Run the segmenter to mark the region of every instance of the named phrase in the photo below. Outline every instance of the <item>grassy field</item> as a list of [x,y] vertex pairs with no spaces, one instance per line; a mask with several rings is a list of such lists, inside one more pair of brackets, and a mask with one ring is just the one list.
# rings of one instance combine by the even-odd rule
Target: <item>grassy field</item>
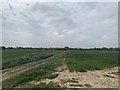
[[116,51],[68,51],[66,54],[66,59],[65,61],[70,71],[75,71],[86,72],[88,70],[98,70],[111,67],[118,66],[118,52]]
[[58,53],[58,51],[52,50],[33,50],[35,49],[31,50],[30,49],[26,50],[24,49],[16,50],[18,49],[12,50],[6,49],[8,50],[3,50],[2,53],[2,69],[5,69],[17,66],[31,62],[39,60],[42,60],[52,56],[57,53]]
[[[59,75],[52,75],[53,72],[55,72],[55,69],[60,66],[61,66],[64,61],[68,67],[69,71],[74,72],[72,71],[81,72],[85,72],[89,70],[100,70],[106,68],[117,66],[118,66],[118,52],[116,51],[93,51],[87,50],[89,51],[70,50],[63,52],[64,51],[46,50],[24,50],[16,51],[12,50],[14,51],[3,51],[3,69],[8,68],[24,64],[25,63],[32,62],[37,60],[41,60],[49,57],[53,55],[56,57],[51,58],[44,64],[32,69],[22,73],[10,78],[3,81],[3,87],[7,88],[20,86],[30,88],[51,88],[56,87],[54,88],[59,88],[59,86],[54,83],[51,82],[50,84],[44,84],[44,83],[36,85],[31,85],[28,83],[34,80],[39,80],[48,78],[49,79],[53,79],[57,77]],[[60,53],[56,55],[55,54],[59,52]],[[65,57],[65,62],[64,60]]]
[[[24,84],[33,80],[39,80],[45,78],[53,78],[53,76],[51,76],[51,73],[55,71],[53,70],[57,68],[57,67],[62,65],[62,61],[65,54],[64,53],[60,53],[62,54],[57,55],[53,58],[51,59],[46,63],[45,64],[38,67],[25,72],[21,74],[17,75],[16,76],[11,78],[4,81],[3,82],[3,87],[7,88],[10,87],[8,88],[12,87],[15,87],[19,85],[24,85]],[[33,86],[28,86],[31,87],[35,87]]]

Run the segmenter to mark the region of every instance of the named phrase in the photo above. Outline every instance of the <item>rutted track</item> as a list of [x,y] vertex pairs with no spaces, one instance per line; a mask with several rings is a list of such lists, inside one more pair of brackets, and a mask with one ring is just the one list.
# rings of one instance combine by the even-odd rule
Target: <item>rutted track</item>
[[46,63],[49,59],[53,58],[58,54],[55,55],[50,57],[46,59],[33,62],[25,64],[11,68],[3,70],[2,73],[2,81],[10,78],[21,73],[29,70],[36,67]]

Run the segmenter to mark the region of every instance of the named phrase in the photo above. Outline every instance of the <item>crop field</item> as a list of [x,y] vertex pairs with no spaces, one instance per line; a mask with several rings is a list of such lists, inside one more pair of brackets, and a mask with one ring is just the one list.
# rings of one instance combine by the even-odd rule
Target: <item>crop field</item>
[[39,80],[45,78],[50,77],[52,72],[53,72],[53,70],[62,64],[63,56],[64,58],[64,53],[63,53],[59,55],[58,55],[53,58],[52,58],[45,64],[37,67],[33,69],[27,71],[21,74],[17,75],[16,76],[11,78],[4,81],[3,82],[3,87],[14,87],[21,84],[25,84],[27,82],[34,80]]
[[[91,87],[93,86],[85,83],[84,85],[80,84],[79,79],[77,80],[79,81],[71,80],[71,78],[77,78],[76,76],[72,75],[74,73],[73,72],[80,75],[86,72],[91,71],[91,72],[95,70],[99,71],[105,69],[111,68],[118,67],[118,51],[98,51],[92,50],[94,51],[86,50],[82,51],[78,50],[66,50],[68,51],[60,50],[26,50],[22,49],[24,50],[3,50],[2,54],[4,55],[2,56],[3,62],[3,76],[8,78],[3,80],[3,87],[6,88],[15,88],[19,87],[30,88],[63,88],[68,86],[64,86],[69,82],[70,86],[69,84],[68,88],[73,88],[71,87],[75,88],[76,86],[83,87]],[[120,73],[118,72],[110,72],[113,73],[116,75]],[[42,81],[46,81],[44,80],[48,80],[49,83],[42,82]],[[18,72],[18,74],[11,75],[15,72]],[[108,76],[110,75],[105,75],[105,74],[101,76]],[[7,76],[7,75],[9,72],[9,76]],[[36,82],[40,82],[36,84],[35,85]],[[78,83],[79,84],[74,84],[74,83]],[[67,76],[67,75],[71,75],[71,76]],[[65,80],[66,78],[66,81],[62,81]],[[61,76],[64,75],[66,76]],[[55,82],[58,81],[57,83]]]
[[52,56],[56,53],[58,52],[56,51],[48,50],[50,51],[46,50],[48,51],[44,50],[25,50],[19,49],[21,50],[3,50],[2,53],[2,69],[5,69],[17,66],[28,63],[36,61],[45,59]]
[[66,62],[68,66],[70,71],[75,71],[86,72],[88,70],[100,70],[106,68],[115,67],[113,66],[118,66],[118,52],[116,51],[68,51],[66,54]]

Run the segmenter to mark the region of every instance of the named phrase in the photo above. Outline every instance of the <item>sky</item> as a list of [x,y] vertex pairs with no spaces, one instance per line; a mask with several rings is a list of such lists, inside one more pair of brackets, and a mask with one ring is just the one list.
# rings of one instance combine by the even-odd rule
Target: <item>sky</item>
[[118,45],[118,3],[116,2],[65,2],[61,3],[55,2],[18,2],[11,2],[9,6],[9,3],[5,3],[3,4],[2,13],[2,45],[9,46],[13,46],[13,47],[17,46],[44,47],[63,47],[67,46],[75,48],[82,48],[103,47],[117,47]]

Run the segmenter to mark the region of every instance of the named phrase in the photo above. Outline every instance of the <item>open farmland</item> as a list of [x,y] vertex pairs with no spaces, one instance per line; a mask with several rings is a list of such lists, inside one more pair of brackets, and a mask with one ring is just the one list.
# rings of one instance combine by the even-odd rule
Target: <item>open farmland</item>
[[68,51],[66,54],[66,62],[68,67],[70,71],[76,71],[85,72],[89,70],[100,70],[106,68],[115,67],[113,66],[118,66],[118,52],[116,51]]
[[26,49],[27,50],[21,49],[15,49],[11,50],[7,49],[8,50],[3,50],[2,53],[2,69],[5,69],[17,66],[28,63],[36,61],[45,59],[52,56],[57,53],[59,53],[57,51],[47,50],[36,50],[32,49],[34,50]]
[[[61,50],[25,50],[26,52],[20,50],[20,54],[20,55],[16,53],[19,53],[18,49],[14,54],[14,49],[12,54],[12,50],[8,55],[10,57],[9,54],[15,56],[10,58],[5,58],[5,53],[8,51],[3,51],[4,57],[3,65],[8,62],[9,62],[3,70],[3,77],[5,78],[3,81],[3,87],[6,88],[12,88],[17,87],[22,88],[20,87],[31,88],[83,88],[100,87],[104,87],[102,88],[109,87],[117,87],[118,85],[118,74],[119,76],[118,67],[118,51],[98,51],[92,50],[94,51],[86,50],[82,51],[78,50],[69,50],[65,51]],[[11,66],[12,61],[13,62],[18,62],[18,61],[22,63],[15,63]],[[107,81],[112,83],[103,83]],[[17,71],[17,74],[13,74],[16,73]]]
[[56,67],[57,68],[59,66],[61,66],[62,62],[61,60],[63,60],[64,54],[64,52],[60,54],[55,56],[56,57],[51,58],[44,64],[32,69],[20,74],[13,77],[9,79],[3,81],[3,87],[14,87],[18,85],[25,84],[27,82],[34,80],[39,80],[45,78],[50,77],[50,76]]
[[0,56],[0,73],[1,81],[0,85],[0,89],[3,88],[3,90],[15,89],[34,90],[38,89],[45,90],[43,89],[54,90],[62,90],[60,89],[69,90],[77,90],[81,89],[88,90],[100,88],[105,89],[117,90],[120,88],[118,80],[120,76],[120,53],[119,36],[120,32],[118,30],[119,25],[118,18],[120,10],[120,3],[116,2],[112,2],[108,0],[104,0],[105,2],[98,0],[92,2],[85,0],[55,0],[51,2],[51,0],[2,0],[5,1],[1,3],[0,6],[2,6],[0,15],[1,17],[1,36],[0,41],[1,39],[0,53],[3,52]]

